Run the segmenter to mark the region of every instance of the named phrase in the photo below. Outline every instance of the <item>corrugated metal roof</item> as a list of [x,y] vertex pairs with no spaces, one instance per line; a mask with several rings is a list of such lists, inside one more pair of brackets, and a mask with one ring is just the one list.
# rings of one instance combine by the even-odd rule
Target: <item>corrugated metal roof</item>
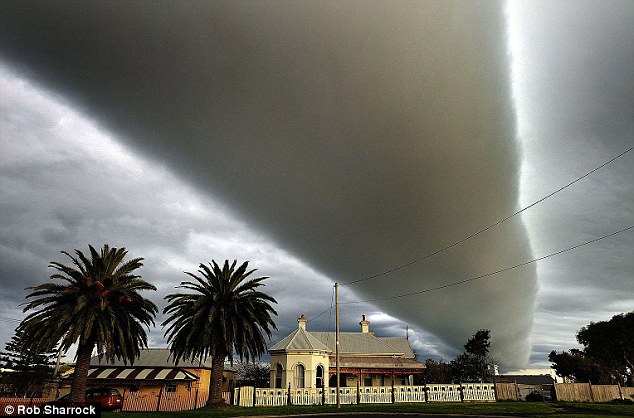
[[298,328],[286,337],[271,347],[268,351],[291,350],[317,350],[330,352],[332,350],[321,342],[310,333],[300,328]]
[[[339,335],[339,347],[341,355],[379,356],[386,357],[386,356],[414,360],[415,354],[407,339],[403,337],[392,337],[380,338],[369,332],[341,332]],[[326,350],[332,353],[336,351],[335,332],[309,332],[302,328],[297,328],[284,338],[269,348],[269,351],[302,350]]]
[[[401,355],[405,353],[395,348],[369,333],[342,332],[339,336],[340,348],[340,353],[361,354]],[[327,346],[333,351],[335,351],[335,332],[311,332],[310,334]]]
[[380,340],[384,342],[392,347],[398,351],[403,353],[405,358],[415,358],[415,354],[409,343],[408,339],[401,337],[376,337]]
[[[212,359],[209,356],[205,361],[193,360],[187,360],[181,359],[178,364],[175,364],[168,348],[150,348],[142,350],[138,359],[135,359],[133,366],[138,367],[175,367],[198,368],[211,368]],[[105,358],[99,359],[98,355],[91,358],[91,366],[129,367],[131,363],[126,364],[121,360],[117,360],[113,363],[109,362]]]

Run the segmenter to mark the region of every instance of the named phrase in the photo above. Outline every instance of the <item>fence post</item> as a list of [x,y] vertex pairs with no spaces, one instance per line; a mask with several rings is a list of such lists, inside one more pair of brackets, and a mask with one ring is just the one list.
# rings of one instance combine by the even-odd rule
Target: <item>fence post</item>
[[324,386],[322,386],[321,390],[322,406],[326,404],[326,397],[325,395],[326,391],[326,387]]
[[521,397],[518,385],[516,380],[514,381],[516,396],[516,401],[520,401],[521,399]]
[[393,405],[395,402],[394,384],[394,375],[392,372],[391,387],[391,399]]
[[288,386],[287,399],[287,405],[292,405],[291,390],[291,385],[289,382]]
[[163,390],[163,386],[161,386],[158,397],[157,403],[156,412],[159,412],[160,410],[160,406]]
[[358,380],[357,382],[357,391],[356,396],[357,400],[357,404],[360,404],[361,397],[360,390],[360,384]]
[[256,388],[254,384],[253,388],[253,392],[252,401],[253,405],[251,406],[255,407],[256,405]]
[[424,397],[425,402],[429,402],[428,395],[428,390],[426,382],[426,378],[423,383],[424,383],[423,387]]
[[197,409],[198,391],[200,390],[197,388],[196,387],[195,396],[194,409]]
[[459,383],[459,389],[458,387],[460,398],[460,402],[464,402],[464,396],[463,389],[461,381]]
[[621,387],[620,382],[617,382],[619,391],[619,396],[621,400],[625,400],[624,399]]

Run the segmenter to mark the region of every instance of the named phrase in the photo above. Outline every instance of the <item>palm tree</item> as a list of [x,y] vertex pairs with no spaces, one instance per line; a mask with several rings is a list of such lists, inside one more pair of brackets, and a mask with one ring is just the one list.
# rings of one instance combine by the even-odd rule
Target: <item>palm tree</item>
[[273,298],[257,290],[268,277],[248,278],[255,270],[247,271],[248,261],[236,269],[236,260],[230,265],[227,259],[221,269],[213,259],[209,265],[199,264],[199,272],[202,277],[186,272],[196,282],[184,281],[176,288],[183,288],[195,292],[184,294],[170,294],[165,297],[169,303],[163,312],[170,315],[162,325],[169,325],[165,333],[168,338],[171,354],[177,364],[180,359],[203,359],[212,358],[212,366],[209,390],[208,404],[223,403],[221,389],[225,357],[232,361],[234,353],[242,360],[253,360],[266,352],[266,343],[262,332],[270,339],[272,335],[271,328],[277,329],[271,317],[277,314],[268,302],[277,303]]
[[67,266],[59,262],[51,262],[49,266],[57,271],[49,278],[65,280],[66,284],[46,283],[26,289],[33,291],[26,298],[35,298],[26,304],[24,311],[40,308],[27,316],[17,328],[17,332],[23,332],[23,349],[50,351],[60,342],[62,351],[66,352],[74,343],[78,343],[75,369],[71,386],[70,401],[83,403],[91,356],[95,346],[98,354],[113,362],[115,358],[132,363],[139,357],[141,348],[147,347],[147,337],[144,326],[155,325],[153,320],[158,310],[155,304],[141,296],[138,292],[144,290],[157,290],[154,286],[146,282],[133,272],[142,266],[142,257],[124,261],[128,251],[124,248],[112,248],[105,244],[99,253],[90,245],[90,260],[80,250],[75,250],[76,258],[65,251],[61,252],[71,259],[75,266]]

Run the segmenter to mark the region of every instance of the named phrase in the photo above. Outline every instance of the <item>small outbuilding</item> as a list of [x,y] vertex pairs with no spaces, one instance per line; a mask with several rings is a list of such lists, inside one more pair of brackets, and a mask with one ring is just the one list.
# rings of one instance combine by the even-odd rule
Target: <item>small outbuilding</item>
[[[92,357],[88,377],[88,387],[107,387],[116,389],[124,396],[124,410],[153,410],[151,405],[170,402],[176,405],[168,410],[190,409],[202,405],[207,401],[211,369],[211,358],[204,360],[181,360],[176,365],[170,355],[170,351],[166,348],[149,348],[141,351],[140,356],[133,364],[126,364],[122,361],[118,360],[113,363],[107,362],[104,358]],[[235,385],[235,372],[227,363],[223,376],[223,383],[222,392],[232,393]],[[69,392],[73,370],[69,370],[64,377],[60,396]]]

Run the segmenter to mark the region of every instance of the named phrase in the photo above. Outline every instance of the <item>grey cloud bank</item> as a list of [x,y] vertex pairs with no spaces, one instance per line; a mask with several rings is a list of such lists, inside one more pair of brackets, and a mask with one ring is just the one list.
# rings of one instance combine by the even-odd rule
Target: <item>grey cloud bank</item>
[[[1,47],[5,57],[43,83],[65,95],[139,151],[166,164],[198,187],[224,201],[240,216],[334,280],[345,282],[424,255],[515,210],[518,201],[519,155],[511,97],[503,3],[494,2],[478,4],[432,2],[389,5],[381,2],[357,3],[223,3],[93,3],[83,8],[67,2],[4,4]],[[405,321],[425,328],[456,348],[477,328],[491,328],[497,340],[496,355],[507,365],[521,365],[528,359],[528,337],[536,288],[534,270],[528,268],[496,280],[448,290],[430,297],[378,303],[378,307]],[[478,242],[464,246],[423,265],[356,286],[347,298],[387,296],[462,279],[531,258],[525,228],[517,219]],[[517,323],[505,319],[519,313]],[[494,309],[481,309],[494,300]]]

